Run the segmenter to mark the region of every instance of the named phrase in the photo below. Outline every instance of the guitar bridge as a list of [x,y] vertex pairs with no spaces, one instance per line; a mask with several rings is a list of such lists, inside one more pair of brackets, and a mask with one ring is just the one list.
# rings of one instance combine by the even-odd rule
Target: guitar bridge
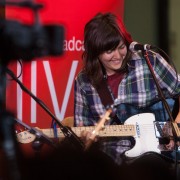
[[154,121],[155,134],[157,138],[169,138],[167,137],[172,136],[172,127],[170,123],[171,122],[164,122]]

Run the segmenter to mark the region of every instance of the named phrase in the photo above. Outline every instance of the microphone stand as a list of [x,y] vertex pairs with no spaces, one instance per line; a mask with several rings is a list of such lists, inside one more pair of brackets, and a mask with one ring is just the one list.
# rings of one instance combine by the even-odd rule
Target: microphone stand
[[157,88],[159,94],[163,104],[168,114],[170,121],[172,125],[172,129],[173,135],[175,142],[175,167],[177,180],[179,180],[178,175],[178,164],[177,155],[178,147],[177,142],[180,140],[179,131],[177,124],[174,120],[169,106],[159,85],[159,84],[155,75],[151,64],[149,59],[148,54],[146,50],[142,50],[142,53],[145,58],[146,62],[148,66],[152,76]]
[[[6,71],[12,78],[14,80],[18,83],[22,90],[26,92],[28,94],[43,108],[51,117],[58,125],[65,137],[69,138],[68,139],[71,143],[73,145],[80,150],[83,150],[84,148],[84,144],[80,139],[71,129],[72,128],[66,127],[68,126],[63,126],[59,119],[56,118],[53,114],[41,100],[39,99],[23,85],[21,81],[16,77],[12,71],[7,68],[6,67]],[[46,139],[46,142],[49,142],[49,138],[48,140],[43,134],[43,139]],[[31,131],[32,131],[36,133],[38,132],[33,128],[33,130],[31,127]],[[39,132],[38,133],[39,135]]]

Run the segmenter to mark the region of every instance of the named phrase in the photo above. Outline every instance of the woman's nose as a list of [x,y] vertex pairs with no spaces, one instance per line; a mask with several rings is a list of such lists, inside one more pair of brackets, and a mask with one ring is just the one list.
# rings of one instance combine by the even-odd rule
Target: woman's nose
[[121,51],[117,49],[114,51],[114,57],[118,59],[121,59],[124,55],[125,54],[121,53]]

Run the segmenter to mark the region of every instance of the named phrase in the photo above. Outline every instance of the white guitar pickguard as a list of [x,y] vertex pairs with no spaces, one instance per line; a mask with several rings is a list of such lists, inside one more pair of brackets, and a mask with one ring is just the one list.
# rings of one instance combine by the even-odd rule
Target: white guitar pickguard
[[154,124],[155,118],[154,114],[150,113],[141,113],[143,114],[139,114],[132,116],[126,120],[124,124],[131,124],[135,125],[136,131],[136,135],[134,136],[135,140],[135,146],[131,149],[125,152],[126,157],[133,158],[133,157],[137,157],[147,152],[153,151],[154,152],[160,153],[160,150],[158,149],[159,143],[159,141],[157,137],[156,137]]

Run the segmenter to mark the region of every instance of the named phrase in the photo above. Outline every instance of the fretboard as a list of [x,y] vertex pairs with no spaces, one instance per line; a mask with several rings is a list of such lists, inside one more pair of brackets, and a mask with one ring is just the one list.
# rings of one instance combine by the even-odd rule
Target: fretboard
[[[105,127],[101,129],[97,135],[101,137],[108,137],[125,136],[135,136],[135,126],[133,125],[109,125],[107,126],[103,126]],[[95,128],[95,126],[87,126],[85,127],[72,127],[71,129],[76,135],[80,137],[81,132],[85,130],[88,131],[92,132]],[[52,128],[48,129],[41,129],[42,132],[50,138],[54,138],[54,132]],[[57,128],[57,136],[60,137],[64,137],[64,135],[60,128]]]

